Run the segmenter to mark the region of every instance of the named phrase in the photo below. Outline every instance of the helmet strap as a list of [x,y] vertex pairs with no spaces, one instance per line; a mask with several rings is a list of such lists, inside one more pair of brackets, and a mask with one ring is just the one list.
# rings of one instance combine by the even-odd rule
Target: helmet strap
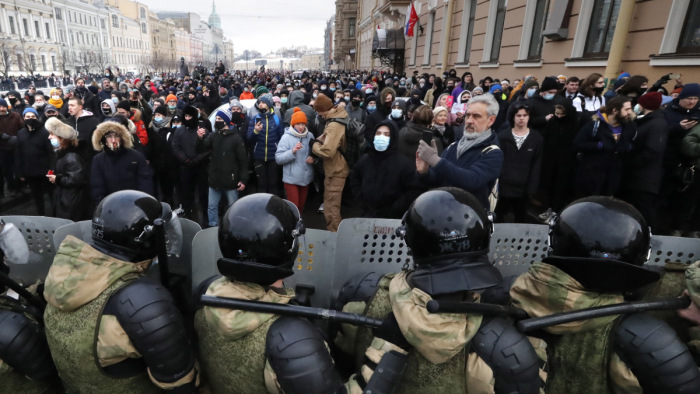
[[280,266],[276,266],[250,261],[242,261],[225,258],[220,258],[217,262],[217,266],[220,273],[225,276],[232,278],[237,281],[243,282],[256,283],[264,286],[268,286],[272,284],[276,281],[293,275],[292,263]]

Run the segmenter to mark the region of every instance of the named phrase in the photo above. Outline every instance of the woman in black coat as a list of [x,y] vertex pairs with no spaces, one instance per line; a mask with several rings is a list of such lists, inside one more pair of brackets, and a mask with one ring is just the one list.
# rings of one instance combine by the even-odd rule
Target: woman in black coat
[[47,175],[48,180],[55,185],[53,203],[55,217],[64,218],[74,221],[88,220],[91,216],[89,190],[89,171],[84,158],[80,155],[76,131],[56,118],[50,118],[45,125],[50,134],[49,138],[53,147],[58,149],[55,167],[52,174]]
[[361,217],[388,218],[401,218],[413,200],[422,192],[422,188],[417,184],[415,176],[415,162],[409,159],[398,151],[398,132],[394,123],[390,120],[384,120],[375,127],[371,148],[354,166],[349,180],[351,188],[362,210]]
[[51,186],[46,177],[49,169],[54,167],[55,161],[55,155],[54,150],[49,139],[49,133],[37,117],[36,113],[25,110],[24,118],[25,128],[18,131],[17,138],[17,144],[15,152],[15,170],[17,178],[28,183],[34,201],[38,216],[45,216],[44,194],[50,192]]

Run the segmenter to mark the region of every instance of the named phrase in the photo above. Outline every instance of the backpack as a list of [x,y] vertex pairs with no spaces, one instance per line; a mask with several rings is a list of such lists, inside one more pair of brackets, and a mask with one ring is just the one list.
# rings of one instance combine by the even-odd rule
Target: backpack
[[364,124],[349,116],[345,118],[338,118],[330,119],[329,122],[336,122],[342,124],[345,128],[346,146],[345,150],[339,149],[345,160],[349,168],[352,169],[355,164],[360,158],[363,151],[363,147],[365,143],[364,132]]

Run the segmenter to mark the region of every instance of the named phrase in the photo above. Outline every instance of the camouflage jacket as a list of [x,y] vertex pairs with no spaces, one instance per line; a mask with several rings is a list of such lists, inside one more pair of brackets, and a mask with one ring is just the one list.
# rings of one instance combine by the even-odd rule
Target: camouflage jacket
[[[637,379],[626,364],[611,349],[610,333],[619,315],[580,321],[545,328],[546,333],[555,334],[546,338],[546,343],[541,341],[538,354],[544,363],[548,363],[547,392],[557,392],[557,388],[567,386],[566,392],[587,392],[625,394],[640,394],[642,390]],[[541,262],[532,263],[528,272],[520,276],[512,285],[510,292],[513,305],[523,309],[532,317],[539,317],[569,311],[608,305],[623,302],[623,294],[599,293],[587,290],[577,281],[555,266]],[[563,370],[558,365],[576,365],[576,367]]]

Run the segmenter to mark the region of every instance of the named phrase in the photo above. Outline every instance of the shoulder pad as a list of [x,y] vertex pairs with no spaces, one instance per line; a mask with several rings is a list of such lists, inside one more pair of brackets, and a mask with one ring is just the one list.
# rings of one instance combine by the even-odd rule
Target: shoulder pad
[[18,372],[35,380],[45,380],[50,378],[55,374],[55,370],[44,334],[38,324],[32,321],[22,313],[4,309],[0,309],[0,358]]
[[623,317],[613,333],[613,347],[622,360],[628,365],[641,384],[644,392],[663,393],[700,393],[700,372],[685,344],[681,342],[674,330],[662,321],[647,314],[639,313]]
[[278,382],[284,393],[290,394],[299,393],[334,393],[339,391],[343,386],[340,376],[335,369],[333,360],[327,348],[322,334],[319,329],[306,319],[294,317],[279,317],[270,327],[267,333],[265,355],[276,376]]
[[473,351],[487,363],[493,372],[495,380],[495,393],[527,393],[538,394],[540,389],[539,360],[534,348],[525,335],[521,333],[505,319],[497,317],[487,320],[485,319],[471,342]]
[[378,289],[378,285],[382,275],[375,272],[368,273],[361,273],[352,277],[342,286],[336,301],[336,309],[341,310],[346,303],[358,301],[370,301]]

